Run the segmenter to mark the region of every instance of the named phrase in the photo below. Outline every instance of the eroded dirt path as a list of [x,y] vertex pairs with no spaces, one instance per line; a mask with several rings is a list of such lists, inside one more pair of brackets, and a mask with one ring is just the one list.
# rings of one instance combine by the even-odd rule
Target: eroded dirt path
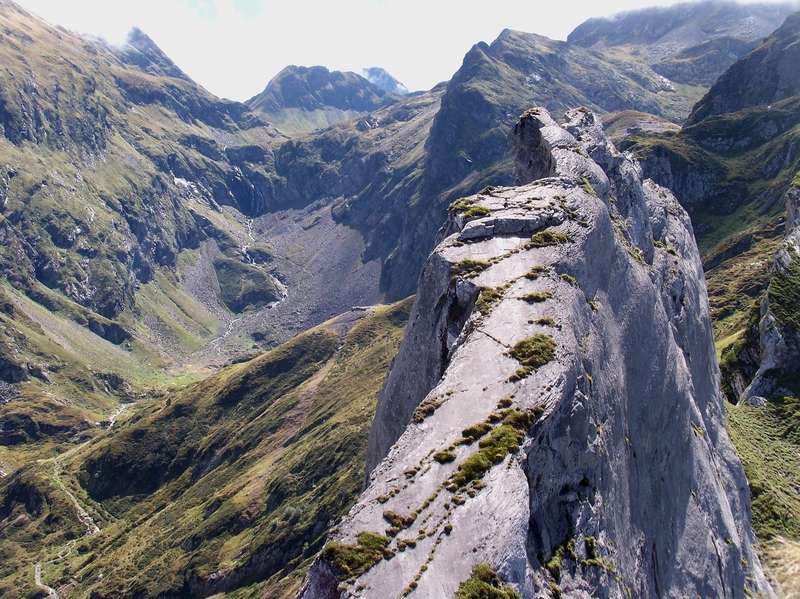
[[42,582],[41,573],[41,562],[39,562],[35,565],[34,572],[35,578],[35,582],[36,586],[47,593],[50,599],[60,599],[60,597],[56,590]]
[[[69,489],[61,477],[63,461],[86,446],[94,439],[89,439],[58,456],[41,460],[39,463],[52,463],[52,480],[55,485],[70,501],[80,522],[85,528],[84,536],[69,541],[63,545],[55,557],[47,561],[38,561],[34,567],[34,578],[36,586],[47,593],[50,599],[61,599],[57,591],[45,583],[42,578],[42,563],[56,563],[64,559],[77,544],[79,540],[99,533],[101,529],[94,520],[90,513],[86,510],[79,500]],[[121,415],[130,405],[122,404],[109,416],[107,428],[111,429]]]

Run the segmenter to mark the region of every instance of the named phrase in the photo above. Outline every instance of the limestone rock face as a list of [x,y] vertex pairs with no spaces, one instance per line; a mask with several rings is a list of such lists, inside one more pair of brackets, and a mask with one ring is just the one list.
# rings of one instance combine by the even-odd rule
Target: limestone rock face
[[369,484],[313,567],[301,595],[304,599],[343,597],[450,599],[477,564],[486,564],[523,597],[744,597],[747,590],[771,595],[753,547],[746,479],[723,426],[723,407],[702,269],[689,219],[670,192],[643,178],[638,163],[608,142],[595,115],[582,109],[569,112],[561,126],[540,108],[523,114],[516,151],[520,187],[487,189],[452,205],[442,240],[424,266],[407,333],[380,398],[370,441]]
[[[748,401],[759,403],[759,398],[781,393],[783,388],[796,386],[797,373],[800,369],[800,331],[796,317],[797,299],[800,295],[800,185],[792,185],[785,195],[787,214],[785,240],[776,253],[772,267],[772,276],[768,290],[762,301],[758,327],[759,347],[759,366],[754,378],[741,396]],[[788,395],[794,394],[789,390]]]

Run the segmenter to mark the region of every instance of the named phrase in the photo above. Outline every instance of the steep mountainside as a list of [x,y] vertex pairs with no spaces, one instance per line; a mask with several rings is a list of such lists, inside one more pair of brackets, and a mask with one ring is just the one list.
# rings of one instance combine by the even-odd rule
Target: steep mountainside
[[330,71],[323,66],[305,67],[291,65],[284,69],[270,81],[263,91],[246,102],[253,111],[259,113],[286,134],[301,134],[325,128],[333,124],[351,120],[390,102],[397,96],[385,87],[389,79],[383,78],[384,84],[378,84],[360,75],[350,72]]
[[[0,400],[0,470],[10,473],[32,456],[44,456],[81,435],[95,435],[119,406],[170,382],[194,380],[235,357],[274,345],[353,306],[383,301],[382,265],[394,249],[408,205],[414,200],[428,129],[444,89],[404,97],[390,105],[303,141],[289,141],[244,105],[215,98],[193,83],[142,33],[134,30],[127,46],[115,49],[48,25],[9,2],[1,2],[0,52],[5,56],[0,77],[0,271],[5,279],[0,287],[0,380],[10,385]],[[411,288],[416,272],[406,270],[394,298]]]
[[800,172],[786,195],[787,217],[785,238],[776,253],[769,272],[767,289],[751,311],[747,330],[737,342],[725,348],[722,355],[729,393],[739,404],[730,408],[729,428],[744,461],[753,496],[755,528],[761,537],[768,539],[779,536],[800,540],[800,379],[800,259],[798,241],[800,237]]
[[768,105],[800,94],[800,21],[800,12],[788,17],[783,25],[753,52],[726,71],[693,110],[688,120],[689,124],[696,123],[710,116],[733,112],[759,105]]
[[[285,139],[242,104],[217,99],[186,78],[142,32],[134,31],[127,46],[114,48],[50,26],[8,1],[0,5],[0,247],[1,286],[0,380],[13,386],[0,403],[0,470],[13,471],[31,441],[45,451],[50,437],[65,441],[84,431],[95,433],[120,402],[132,399],[142,390],[172,377],[164,371],[223,334],[237,311],[266,309],[286,293],[275,276],[268,249],[248,239],[245,215],[260,211],[273,190],[273,145]],[[225,281],[246,279],[238,288]]]
[[241,589],[249,595],[290,596],[299,585],[308,563],[321,546],[326,529],[349,508],[361,487],[368,428],[383,378],[398,346],[411,304],[409,300],[397,305],[350,312],[310,330],[254,360],[226,368],[205,381],[139,404],[106,434],[56,458],[32,462],[0,482],[0,596],[34,596],[34,569],[40,567],[42,584],[57,589],[61,597],[200,597]]
[[[768,282],[769,263],[782,235],[783,197],[800,167],[800,95],[780,99],[770,92],[767,97],[753,96],[748,106],[737,105],[734,112],[711,114],[697,121],[706,106],[714,104],[725,88],[735,85],[742,90],[757,89],[765,74],[781,73],[781,89],[789,90],[800,84],[800,70],[793,55],[795,49],[789,41],[800,35],[800,15],[793,15],[755,51],[731,67],[693,112],[692,123],[680,131],[660,134],[635,133],[622,145],[636,153],[650,177],[673,190],[691,214],[708,273],[712,308],[719,337],[728,345],[746,328],[751,302],[762,293]],[[775,71],[779,63],[790,67]]]
[[542,109],[526,112],[517,128],[519,176],[524,187],[492,189],[455,203],[442,241],[426,264],[408,331],[381,396],[370,439],[370,463],[378,463],[365,490],[313,567],[302,598],[416,596],[424,598],[582,596],[624,597],[679,596],[739,597],[748,592],[769,592],[753,548],[746,480],[723,426],[724,414],[701,264],[688,218],[670,192],[642,178],[638,165],[608,144],[598,119],[586,110],[569,111],[562,129]]
[[707,86],[713,84],[722,73],[738,59],[745,55],[779,26],[792,10],[792,4],[741,4],[730,2],[711,1],[679,4],[668,7],[651,8],[625,13],[609,18],[593,18],[580,25],[567,37],[570,43],[605,51],[614,48],[642,57],[655,71],[675,82]]
[[[794,323],[798,311],[794,277],[797,174],[800,170],[800,94],[780,99],[775,89],[792,90],[800,81],[793,42],[800,33],[800,19],[795,15],[752,53],[731,67],[693,112],[693,122],[681,131],[658,134],[637,131],[624,143],[642,159],[646,174],[672,189],[691,213],[704,255],[725,393],[733,404],[728,408],[729,430],[744,463],[753,497],[754,525],[760,537],[766,540],[778,535],[800,539],[800,498],[798,433],[800,429]],[[732,112],[716,114],[710,107],[725,109],[724,90],[731,90]],[[770,87],[767,80],[780,81],[780,85]]]

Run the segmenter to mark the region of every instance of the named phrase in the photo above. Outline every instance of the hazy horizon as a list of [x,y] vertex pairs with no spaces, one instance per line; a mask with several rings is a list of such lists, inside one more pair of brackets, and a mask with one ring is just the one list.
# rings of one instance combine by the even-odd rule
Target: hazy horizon
[[351,0],[336,4],[310,1],[230,0],[146,0],[122,5],[92,0],[16,0],[25,8],[52,23],[86,34],[100,36],[113,43],[122,43],[128,31],[139,26],[181,69],[215,95],[242,101],[260,92],[272,77],[289,64],[309,66],[322,65],[332,69],[360,72],[363,67],[382,66],[411,90],[427,89],[451,77],[472,45],[481,41],[491,42],[506,27],[564,40],[569,32],[586,19],[647,7],[677,4],[680,0],[615,0],[601,4],[579,0],[563,0],[557,10],[511,0],[498,0],[494,3],[408,0],[402,3],[392,0]]

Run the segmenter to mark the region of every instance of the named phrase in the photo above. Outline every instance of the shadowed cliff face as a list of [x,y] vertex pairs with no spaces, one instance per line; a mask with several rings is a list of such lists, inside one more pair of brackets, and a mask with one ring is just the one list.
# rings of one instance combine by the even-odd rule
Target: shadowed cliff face
[[494,587],[529,599],[543,594],[573,596],[742,596],[746,589],[770,594],[753,548],[746,481],[723,426],[723,408],[702,270],[687,215],[668,191],[642,178],[639,165],[609,144],[595,115],[584,109],[569,112],[560,126],[542,108],[526,112],[517,128],[520,188],[492,188],[454,203],[440,243],[426,263],[405,339],[382,392],[370,437],[368,486],[314,566],[301,597],[452,597],[461,585],[491,578]]

